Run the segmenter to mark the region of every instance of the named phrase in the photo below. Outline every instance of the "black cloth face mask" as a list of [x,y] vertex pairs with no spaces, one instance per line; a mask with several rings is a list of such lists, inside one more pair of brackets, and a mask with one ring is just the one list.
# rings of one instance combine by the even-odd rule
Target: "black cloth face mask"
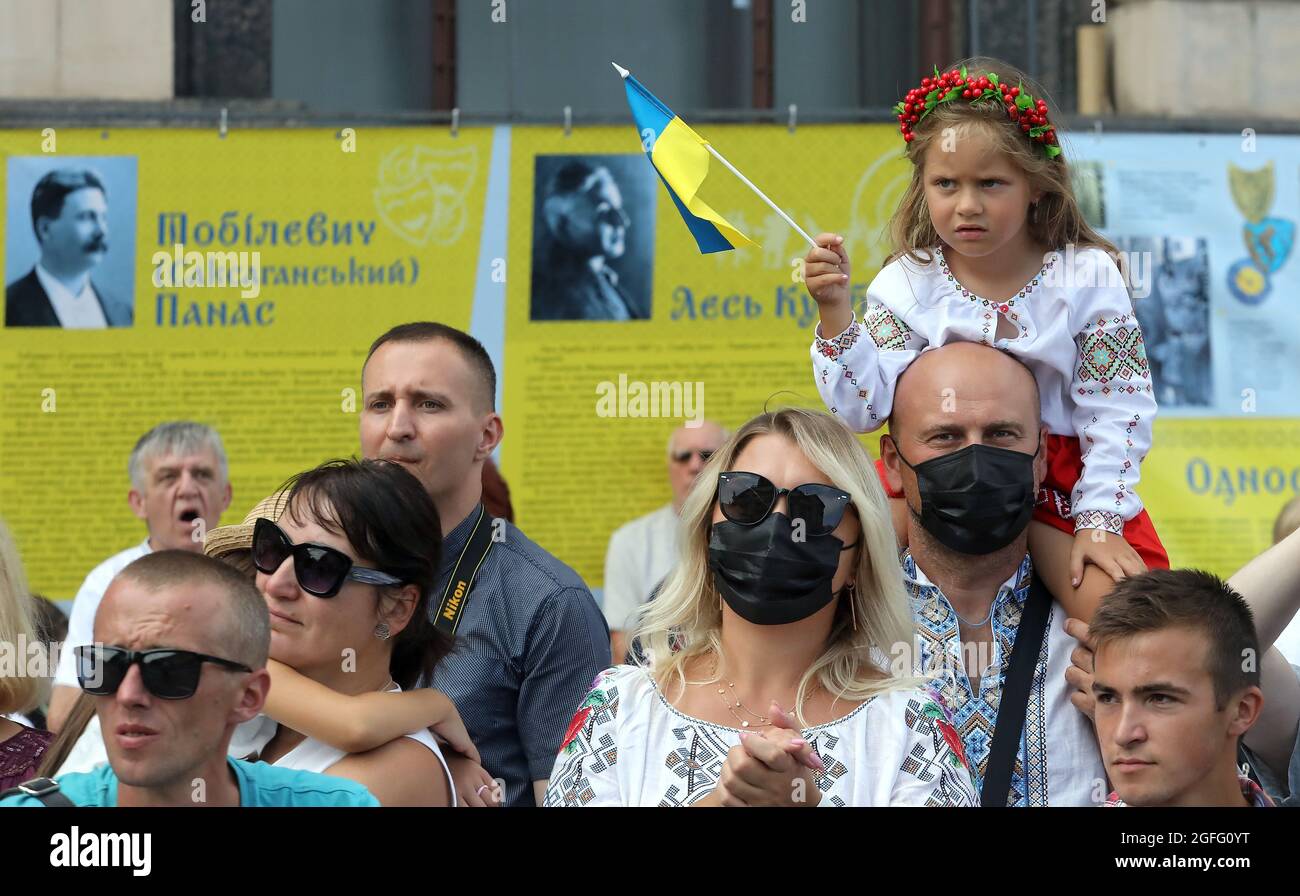
[[758,625],[782,625],[802,620],[826,606],[834,596],[831,585],[839,564],[839,554],[848,548],[834,535],[809,536],[802,542],[795,542],[792,522],[786,514],[772,513],[756,525],[745,526],[726,520],[713,524],[708,551],[715,584],[728,606],[743,619]]
[[921,506],[919,514],[909,507],[924,529],[945,547],[962,554],[985,555],[1007,546],[1023,532],[1031,520],[1036,498],[1034,464],[1038,451],[1032,454],[978,444],[913,465],[905,461],[895,439],[894,446],[900,460],[916,474]]

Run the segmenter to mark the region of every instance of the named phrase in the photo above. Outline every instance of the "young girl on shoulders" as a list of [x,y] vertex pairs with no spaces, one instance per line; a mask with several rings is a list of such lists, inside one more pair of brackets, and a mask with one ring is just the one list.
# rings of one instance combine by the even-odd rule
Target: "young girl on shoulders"
[[[823,233],[805,259],[806,284],[821,312],[811,355],[818,387],[828,407],[856,431],[870,432],[887,422],[898,377],[921,351],[953,341],[978,341],[1014,355],[1033,372],[1040,392],[1048,466],[1030,528],[1029,547],[1040,576],[1071,616],[1087,620],[1116,579],[1168,564],[1167,556],[1136,492],[1140,464],[1149,449],[1156,407],[1144,344],[1115,248],[1085,221],[1074,195],[1068,167],[1041,91],[1023,73],[996,59],[976,58],[924,80],[895,107],[913,176],[890,223],[891,258],[869,286],[859,320],[850,301],[848,255],[841,236]],[[982,449],[999,450],[995,433]]]

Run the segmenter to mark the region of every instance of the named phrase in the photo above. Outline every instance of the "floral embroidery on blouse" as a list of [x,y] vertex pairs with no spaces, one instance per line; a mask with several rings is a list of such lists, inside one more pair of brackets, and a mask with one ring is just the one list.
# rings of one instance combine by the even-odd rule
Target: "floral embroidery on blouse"
[[815,337],[817,349],[822,355],[831,360],[837,360],[841,355],[855,344],[860,334],[860,326],[854,319],[847,328],[840,334],[829,339],[819,336]]
[[609,675],[609,669],[598,675],[592,684],[592,688],[578,708],[567,729],[559,751],[565,754],[570,753],[574,740],[587,725],[594,713],[599,710],[607,711],[611,720],[617,718],[617,688],[613,688],[607,693],[601,686]]
[[1015,296],[1002,302],[981,297],[967,289],[958,281],[947,266],[942,247],[938,246],[935,250],[941,272],[956,292],[964,298],[1005,314],[1013,308],[1017,299],[1023,299],[1033,293],[1053,267],[1057,259],[1057,255],[1052,253],[1040,270]]
[[926,806],[943,806],[980,805],[961,740],[951,723],[951,718],[941,696],[935,690],[927,688],[924,692],[926,700],[910,699],[904,716],[907,726],[926,739],[913,747],[904,760],[901,771],[927,784],[935,785],[935,789],[926,802]]
[[[684,715],[672,707],[643,669],[624,666],[602,673],[576,713],[558,755],[544,801],[545,806],[632,805],[689,806],[717,788],[729,754],[738,744],[739,731]],[[974,806],[980,803],[960,738],[941,696],[932,689],[891,692],[867,700],[841,719],[802,732],[824,767],[813,774],[813,785],[821,792],[821,806],[834,807],[858,803],[945,806]],[[898,758],[868,774],[862,760],[879,749],[895,750]],[[635,737],[630,743],[619,743],[620,737]]]
[[1003,315],[1024,334],[1028,332],[1027,326],[1021,322],[1019,315],[1014,310],[1018,299],[1022,300],[1033,293],[1047,277],[1056,263],[1057,255],[1052,253],[1040,270],[1015,296],[1004,301],[985,299],[967,289],[957,280],[948,267],[941,246],[935,248],[936,257],[942,274],[955,293],[968,300],[977,303],[986,309],[983,316],[982,341],[988,345],[994,342],[997,314]]
[[1152,392],[1149,364],[1142,333],[1134,316],[1128,314],[1115,317],[1108,322],[1104,317],[1090,323],[1075,337],[1079,350],[1079,366],[1076,376],[1076,391],[1081,395],[1091,394],[1090,383],[1100,383],[1099,393],[1107,396],[1116,390],[1130,394],[1139,391]]
[[[839,358],[857,343],[863,328],[855,319],[843,333],[829,340],[815,336],[815,347],[818,352],[835,364],[821,368],[820,374],[823,384],[832,373],[846,382],[856,390],[856,398],[862,402],[863,411],[874,421],[879,419],[871,402],[871,394],[865,383],[860,384],[852,369],[845,367]],[[881,310],[893,318],[888,309],[878,308],[869,312],[864,323],[873,342],[879,348],[888,348],[882,342],[905,341],[911,332],[901,320],[894,318],[892,324],[882,319],[876,312]],[[830,414],[840,415],[837,407],[829,406]]]
[[1122,515],[1117,512],[1097,510],[1088,510],[1079,512],[1074,518],[1076,532],[1083,529],[1098,529],[1122,536],[1124,531],[1125,521]]
[[903,350],[907,348],[911,330],[901,319],[885,306],[878,305],[871,308],[864,321],[864,325],[869,335],[878,348],[885,350]]

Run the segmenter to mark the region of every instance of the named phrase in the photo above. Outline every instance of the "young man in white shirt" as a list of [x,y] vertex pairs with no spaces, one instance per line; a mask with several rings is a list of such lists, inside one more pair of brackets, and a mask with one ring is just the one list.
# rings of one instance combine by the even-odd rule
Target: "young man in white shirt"
[[727,438],[727,433],[719,424],[704,420],[699,427],[682,426],[673,432],[668,443],[668,473],[672,494],[672,502],[648,514],[628,522],[614,532],[610,539],[605,565],[603,611],[611,633],[612,659],[615,664],[623,662],[629,646],[627,633],[634,622],[638,608],[646,603],[672,567],[676,557],[678,514],[689,491],[711,455],[720,448]]
[[61,651],[48,716],[48,728],[58,732],[81,691],[75,675],[74,648],[92,642],[95,613],[112,578],[134,560],[155,550],[176,549],[202,554],[204,533],[218,524],[222,513],[230,506],[232,495],[224,446],[216,431],[202,424],[178,421],[159,424],[139,439],[130,456],[128,467],[131,483],[127,498],[133,513],[147,524],[148,536],[143,542],[113,555],[90,572],[76,596],[70,618],[68,635]]

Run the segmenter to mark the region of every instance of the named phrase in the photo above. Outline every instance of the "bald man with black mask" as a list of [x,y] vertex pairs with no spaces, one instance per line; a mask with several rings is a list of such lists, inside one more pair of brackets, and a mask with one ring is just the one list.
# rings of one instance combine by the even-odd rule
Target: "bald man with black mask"
[[889,434],[881,437],[880,449],[890,488],[905,495],[908,548],[900,558],[917,628],[919,651],[894,652],[896,662],[906,658],[917,671],[940,673],[944,698],[953,712],[985,806],[1100,805],[1107,797],[1105,773],[1089,721],[1070,702],[1071,689],[1063,677],[1076,643],[1064,630],[1065,613],[1036,578],[1028,552],[1028,524],[1046,467],[1045,438],[1034,377],[1019,361],[993,348],[973,343],[953,343],[923,353],[898,380]]

